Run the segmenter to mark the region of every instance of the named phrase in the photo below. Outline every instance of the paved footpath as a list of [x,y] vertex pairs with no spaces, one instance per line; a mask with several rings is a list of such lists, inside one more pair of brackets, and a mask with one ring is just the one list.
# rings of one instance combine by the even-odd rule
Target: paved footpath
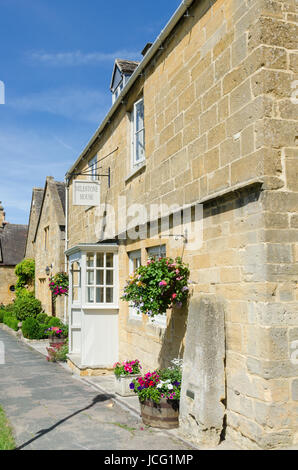
[[140,419],[132,415],[114,402],[111,395],[102,393],[77,378],[59,365],[54,363],[48,363],[43,356],[1,329],[0,330],[0,340],[5,344],[5,364],[0,364],[0,404],[3,408],[13,428],[18,449],[23,450],[130,450],[193,450],[187,445],[163,431],[144,427]]

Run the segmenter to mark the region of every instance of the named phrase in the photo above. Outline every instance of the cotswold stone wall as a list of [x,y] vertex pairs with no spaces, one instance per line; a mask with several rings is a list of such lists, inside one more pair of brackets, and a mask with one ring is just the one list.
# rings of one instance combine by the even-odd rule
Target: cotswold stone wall
[[15,292],[14,292],[10,290],[10,286],[15,286],[17,280],[17,276],[15,274],[15,266],[0,266],[0,305],[2,302],[5,306],[6,305],[10,303],[14,300],[15,296]]
[[[61,232],[59,224],[59,216],[64,224],[64,215],[60,214],[61,206],[55,183],[52,178],[47,177],[47,188],[41,214],[40,220],[36,237],[34,244],[35,260],[35,295],[41,301],[43,309],[49,315],[55,314],[62,319],[64,318],[64,297],[59,297],[56,302],[56,306],[53,310],[51,293],[49,286],[49,276],[45,273],[46,266],[50,267],[50,275],[65,271],[64,256],[64,232]],[[48,227],[47,240],[45,242],[45,231]]]
[[[204,236],[202,248],[195,250],[171,243],[162,233],[160,241],[145,240],[120,246],[120,292],[128,273],[128,251],[141,248],[144,262],[146,258],[145,248],[153,244],[166,243],[168,256],[183,255],[183,259],[191,265],[192,297],[200,305],[199,298],[210,296],[225,310],[225,379],[224,396],[214,395],[225,407],[225,415],[214,439],[227,434],[246,447],[280,447],[297,443],[297,398],[298,366],[293,359],[293,349],[298,339],[297,277],[298,269],[297,105],[294,94],[297,77],[297,14],[295,1],[253,0],[218,0],[214,2],[199,0],[193,3],[189,17],[183,18],[133,88],[78,170],[86,168],[88,159],[97,154],[99,160],[114,152],[102,161],[103,171],[111,167],[111,189],[102,178],[101,191],[102,203],[112,204],[118,221],[118,196],[125,196],[128,204],[185,204],[204,203]],[[119,319],[120,359],[137,356],[149,369],[164,364],[187,349],[187,312],[168,314],[166,330],[149,324],[148,320],[134,321],[128,319],[128,305],[121,303]],[[98,241],[102,237],[100,209],[72,206],[72,184],[70,184],[69,247],[79,243]],[[143,93],[145,106],[146,164],[138,173],[131,174],[130,123],[128,114],[134,103]],[[204,442],[204,437],[194,429],[210,430],[211,426],[199,411],[200,384],[187,373],[188,389],[184,388],[182,432],[196,436],[197,442]],[[194,367],[193,376],[202,365],[198,363]],[[213,366],[207,362],[205,368]]]

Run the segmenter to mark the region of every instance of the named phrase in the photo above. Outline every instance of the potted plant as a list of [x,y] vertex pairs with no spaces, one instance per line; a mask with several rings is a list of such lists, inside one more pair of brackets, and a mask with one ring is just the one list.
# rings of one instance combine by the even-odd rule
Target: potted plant
[[130,302],[133,307],[137,309],[138,313],[143,313],[152,318],[157,315],[161,314],[165,314],[167,309],[173,307],[181,308],[187,300],[189,293],[188,281],[190,272],[188,266],[182,262],[182,259],[178,257],[175,261],[171,258],[161,258],[157,259],[153,258],[149,259],[145,266],[140,266],[130,278],[124,288],[122,299]]
[[135,359],[137,360],[131,361],[118,362],[114,364],[115,386],[115,392],[121,396],[133,396],[134,394],[133,390],[130,387],[131,381],[141,376],[141,366],[139,360]]
[[166,369],[155,371],[153,373],[149,372],[143,377],[133,380],[129,387],[138,395],[140,402],[142,419],[145,424],[155,428],[171,429],[179,427],[179,405],[182,376],[182,365],[181,360],[173,360],[173,366]]
[[67,336],[66,333],[66,329],[62,327],[62,328],[57,327],[53,326],[45,330],[45,334],[49,337],[50,342],[50,346],[52,347],[58,344],[64,344],[65,341]]

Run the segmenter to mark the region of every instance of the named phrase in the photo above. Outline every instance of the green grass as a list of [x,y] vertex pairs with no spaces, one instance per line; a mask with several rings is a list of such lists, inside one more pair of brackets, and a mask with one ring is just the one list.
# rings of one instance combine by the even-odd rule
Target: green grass
[[0,406],[0,450],[13,450],[16,446],[11,427],[9,425],[3,409]]

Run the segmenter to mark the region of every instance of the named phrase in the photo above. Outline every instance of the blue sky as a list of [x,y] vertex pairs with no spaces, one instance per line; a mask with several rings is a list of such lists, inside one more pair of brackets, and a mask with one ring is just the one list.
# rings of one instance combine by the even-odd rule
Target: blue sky
[[0,79],[5,85],[5,104],[0,106],[0,199],[5,208],[7,220],[12,223],[28,223],[32,188],[44,186],[46,175],[62,181],[66,172],[88,142],[111,106],[111,96],[109,88],[114,58],[140,60],[140,52],[147,42],[153,42],[179,5],[181,0],[130,0],[126,1],[84,0],[0,0]]

